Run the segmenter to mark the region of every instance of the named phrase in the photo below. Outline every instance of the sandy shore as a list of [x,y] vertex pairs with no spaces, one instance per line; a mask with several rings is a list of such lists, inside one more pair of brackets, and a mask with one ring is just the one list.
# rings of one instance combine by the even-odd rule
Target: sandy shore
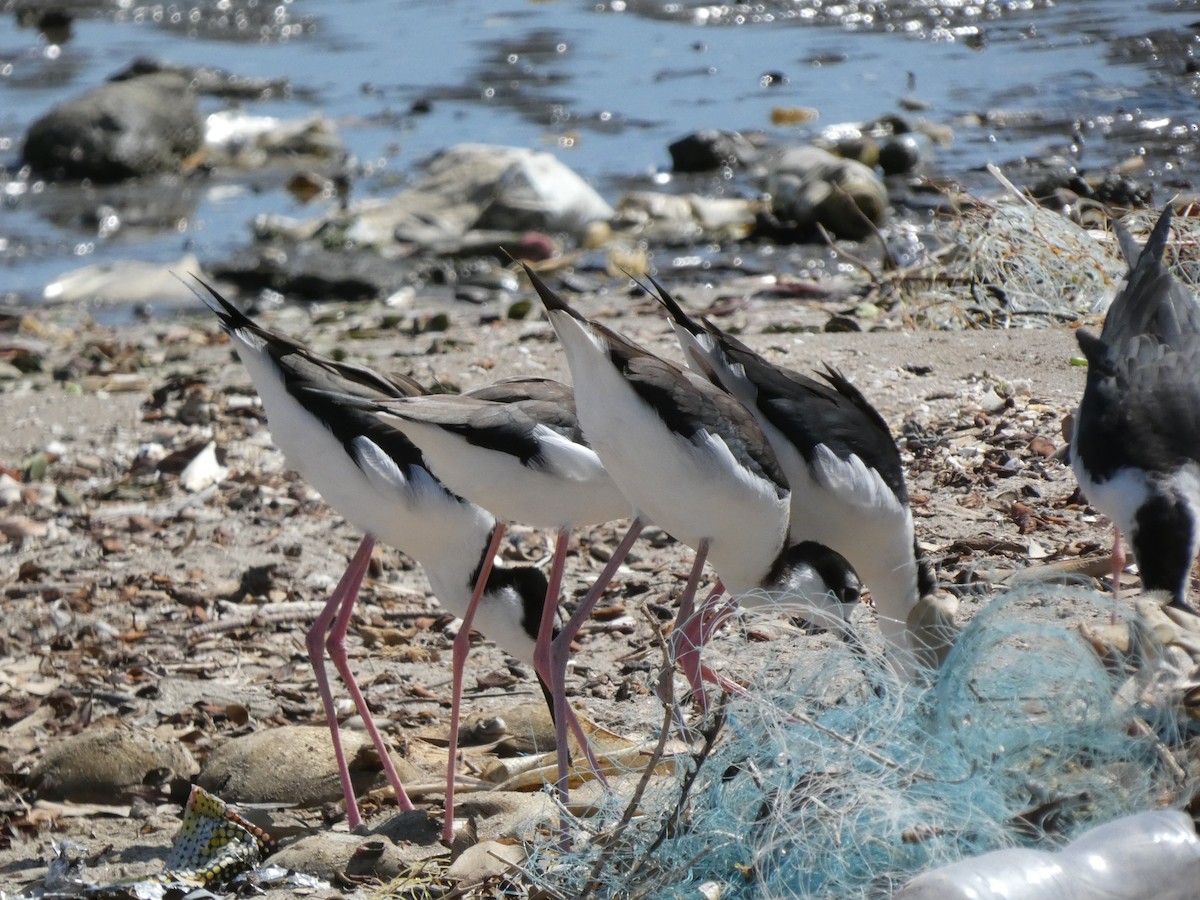
[[[0,465],[16,477],[33,475],[0,510],[0,565],[5,623],[0,670],[16,673],[0,685],[0,705],[10,729],[0,735],[0,760],[19,786],[48,747],[61,737],[111,724],[144,728],[187,747],[198,761],[237,733],[292,723],[322,722],[302,635],[361,537],[296,478],[272,446],[249,379],[209,316],[139,324],[112,330],[79,323],[63,311],[57,323],[15,325],[0,341],[41,363],[0,383]],[[1061,422],[1082,391],[1083,370],[1069,363],[1076,346],[1070,329],[944,333],[788,333],[779,326],[828,317],[830,307],[753,300],[720,321],[757,349],[802,371],[826,362],[843,370],[864,390],[902,440],[919,539],[969,617],[1007,571],[1104,555],[1109,533],[1086,507],[1072,500],[1075,479],[1053,453],[1062,446]],[[444,308],[418,301],[399,315],[376,306],[279,311],[262,316],[264,323],[371,366],[465,389],[515,374],[565,377],[563,358],[546,321],[493,318],[489,309],[461,305],[451,309],[446,330],[412,332]],[[448,637],[423,577],[401,553],[380,549],[351,636],[351,656],[371,701],[421,780],[437,781],[449,694]],[[638,607],[645,601],[668,605],[682,585],[690,554],[661,536],[643,542],[615,588],[609,617],[582,637],[572,684],[573,702],[600,724],[627,735],[652,734],[662,714],[651,692],[656,649]],[[112,797],[113,812],[27,814],[16,838],[0,845],[0,883],[14,887],[43,874],[51,840],[67,837],[110,851],[93,872],[100,881],[154,872],[175,831],[177,808],[165,803],[134,821],[126,797]],[[490,715],[538,698],[528,674],[484,640],[473,655],[467,698],[473,709]],[[614,292],[579,300],[580,307],[664,354],[676,354],[668,327],[647,301]],[[568,560],[568,597],[580,596],[620,533],[617,523],[581,533]],[[227,472],[220,483],[194,493],[182,489],[178,472],[197,449],[212,441]],[[517,527],[503,552],[508,561],[548,562],[549,535]],[[463,770],[484,766],[493,747],[467,749]],[[23,803],[11,792],[7,804],[10,821]],[[855,620],[872,631],[871,610],[863,608]],[[378,640],[398,635],[399,646],[379,649]],[[704,297],[683,292],[681,300],[703,306]]]

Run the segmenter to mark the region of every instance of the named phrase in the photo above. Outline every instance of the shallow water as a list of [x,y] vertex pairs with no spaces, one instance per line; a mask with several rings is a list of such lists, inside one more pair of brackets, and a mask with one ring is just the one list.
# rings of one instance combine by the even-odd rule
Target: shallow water
[[[1138,176],[1159,184],[1158,201],[1192,181],[1195,98],[1187,71],[1197,3],[1130,3],[1123,0],[941,4],[778,2],[733,7],[685,3],[471,0],[296,0],[292,3],[119,6],[82,4],[69,41],[50,46],[35,28],[21,26],[9,0],[0,27],[0,160],[15,168],[24,129],[49,107],[98,83],[139,56],[221,67],[242,75],[289,79],[293,96],[246,105],[249,113],[296,117],[322,112],[334,118],[358,166],[352,197],[393,194],[424,156],[455,143],[473,141],[550,148],[615,202],[623,186],[643,182],[671,190],[667,144],[692,130],[715,127],[771,131],[772,108],[804,106],[819,111],[817,123],[790,131],[800,141],[822,127],[897,112],[906,97],[928,105],[919,115],[954,128],[955,144],[940,151],[932,174],[952,175],[977,192],[995,192],[982,166],[991,160],[1020,172],[1020,160],[1059,152],[1094,170],[1142,153],[1148,164]],[[38,297],[45,282],[80,265],[132,258],[171,262],[190,249],[203,263],[227,257],[250,240],[249,222],[257,213],[316,214],[283,191],[284,175],[194,184],[168,229],[123,229],[102,238],[95,223],[63,213],[60,188],[36,186],[9,174],[0,224],[1,295],[21,303]],[[241,32],[213,25],[217,10],[244,9],[249,26]],[[1140,36],[1162,30],[1171,34],[1172,55],[1165,57]],[[698,185],[708,191],[746,189],[714,178]],[[982,124],[976,115],[998,109],[1006,118]],[[432,102],[427,115],[409,112],[418,99]],[[205,98],[203,112],[219,109],[221,102]],[[765,73],[784,76],[763,87]]]

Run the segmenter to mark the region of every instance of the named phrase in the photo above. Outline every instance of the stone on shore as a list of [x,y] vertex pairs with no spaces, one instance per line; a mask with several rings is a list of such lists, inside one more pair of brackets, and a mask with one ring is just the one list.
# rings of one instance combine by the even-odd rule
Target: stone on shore
[[873,226],[881,225],[889,205],[886,185],[871,168],[854,160],[840,158],[815,146],[801,146],[787,149],[773,162],[768,181],[768,188],[772,198],[772,211],[779,220],[803,231],[814,229],[819,224],[836,237],[859,241],[870,234]]
[[434,157],[414,186],[393,198],[359,205],[350,214],[345,237],[357,245],[384,249],[400,242],[426,247],[462,241],[471,231],[497,231],[518,234],[533,230],[579,237],[589,223],[611,219],[614,210],[586,181],[551,154],[522,148],[471,144],[452,147]]
[[115,727],[77,733],[56,744],[33,768],[30,779],[41,799],[115,804],[129,802],[128,790],[144,787],[158,772],[165,781],[172,777],[188,777],[199,771],[195,761],[184,746],[163,741],[146,731]]
[[175,73],[164,72],[101,85],[54,108],[29,126],[22,158],[38,175],[57,180],[91,180],[101,184],[158,173],[178,171],[186,158],[201,149],[203,126],[187,79]]

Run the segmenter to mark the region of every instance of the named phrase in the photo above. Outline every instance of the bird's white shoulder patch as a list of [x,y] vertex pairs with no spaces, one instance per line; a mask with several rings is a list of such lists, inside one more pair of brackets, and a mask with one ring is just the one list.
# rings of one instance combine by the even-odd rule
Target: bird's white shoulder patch
[[259,354],[266,347],[267,341],[264,337],[253,330],[249,328],[236,328],[229,332],[232,338],[254,352]]
[[1117,528],[1128,534],[1132,533],[1137,510],[1150,496],[1154,489],[1146,471],[1132,467],[1122,468],[1105,481],[1095,481],[1080,460],[1078,453],[1072,453],[1072,467],[1082,490],[1089,503],[1112,521]]
[[891,515],[903,514],[904,510],[899,500],[877,471],[867,466],[857,454],[851,454],[847,459],[839,458],[827,445],[821,444],[816,447],[812,468],[816,480],[826,489],[834,493],[845,502],[867,510],[873,510]]
[[1166,480],[1178,495],[1182,497],[1194,514],[1200,517],[1200,466],[1193,462],[1189,462],[1170,473]]
[[373,441],[364,436],[355,437],[352,443],[355,462],[368,480],[386,493],[393,493],[400,489],[420,494],[429,491],[445,492],[445,488],[424,469],[418,468],[411,470],[412,477],[407,477],[394,460]]
[[533,433],[539,443],[548,468],[560,477],[574,481],[587,482],[598,480],[608,480],[607,474],[597,455],[590,447],[576,442],[543,425],[536,425]]

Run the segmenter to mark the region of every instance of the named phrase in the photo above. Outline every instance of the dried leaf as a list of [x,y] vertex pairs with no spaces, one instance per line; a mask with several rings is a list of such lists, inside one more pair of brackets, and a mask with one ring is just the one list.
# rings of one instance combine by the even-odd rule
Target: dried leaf
[[47,523],[34,520],[24,516],[12,516],[0,519],[0,533],[10,540],[18,541],[28,538],[38,538],[47,536],[49,529]]

